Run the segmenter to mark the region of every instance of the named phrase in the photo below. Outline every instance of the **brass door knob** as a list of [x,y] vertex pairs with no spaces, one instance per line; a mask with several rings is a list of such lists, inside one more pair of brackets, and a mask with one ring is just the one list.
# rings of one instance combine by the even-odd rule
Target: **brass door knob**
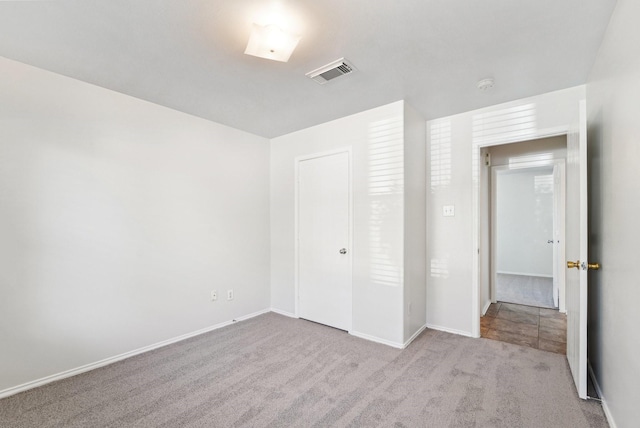
[[574,262],[572,261],[567,261],[567,268],[571,269],[572,268],[580,269],[580,264],[579,260]]
[[567,268],[571,269],[572,268],[580,269],[585,270],[599,270],[600,268],[600,264],[598,263],[584,263],[583,261],[582,265],[579,260],[574,262],[572,261],[567,261]]

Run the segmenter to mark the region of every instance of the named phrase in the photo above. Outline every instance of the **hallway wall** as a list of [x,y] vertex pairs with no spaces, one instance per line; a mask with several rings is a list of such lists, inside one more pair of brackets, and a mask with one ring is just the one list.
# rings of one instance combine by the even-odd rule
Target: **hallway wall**
[[496,273],[503,273],[530,276],[553,278],[553,246],[546,241],[554,238],[553,229],[554,203],[553,166],[543,168],[532,168],[503,171],[496,175],[495,192],[496,204],[495,208],[496,242]]

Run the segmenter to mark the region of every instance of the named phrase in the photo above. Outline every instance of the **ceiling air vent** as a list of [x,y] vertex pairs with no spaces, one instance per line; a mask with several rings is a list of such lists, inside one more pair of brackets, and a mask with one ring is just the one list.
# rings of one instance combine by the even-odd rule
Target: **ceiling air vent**
[[315,81],[320,84],[324,84],[329,81],[344,75],[349,74],[357,69],[353,65],[343,58],[342,58],[308,73],[306,75]]

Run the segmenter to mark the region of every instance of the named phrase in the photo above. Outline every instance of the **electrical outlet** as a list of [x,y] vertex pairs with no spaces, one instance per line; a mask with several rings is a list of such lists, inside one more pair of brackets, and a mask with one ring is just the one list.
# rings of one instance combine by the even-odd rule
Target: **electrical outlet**
[[227,300],[233,300],[234,296],[234,293],[232,289],[231,290],[227,290]]
[[216,301],[218,299],[218,295],[216,290],[212,290],[214,291],[211,291],[211,301]]
[[456,215],[455,214],[455,210],[454,205],[445,205],[447,206],[443,206],[443,216],[447,217]]

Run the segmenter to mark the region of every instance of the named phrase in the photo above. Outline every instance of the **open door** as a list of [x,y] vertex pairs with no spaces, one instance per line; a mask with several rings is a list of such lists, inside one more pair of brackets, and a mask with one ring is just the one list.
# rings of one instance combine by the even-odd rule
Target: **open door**
[[567,357],[574,381],[576,385],[579,397],[583,399],[587,399],[587,293],[588,269],[599,269],[599,264],[588,264],[588,229],[587,152],[586,101],[580,101],[580,124],[579,129],[568,134],[567,143],[567,187],[566,195],[567,199],[566,212],[566,254],[567,258],[566,287],[567,333]]

